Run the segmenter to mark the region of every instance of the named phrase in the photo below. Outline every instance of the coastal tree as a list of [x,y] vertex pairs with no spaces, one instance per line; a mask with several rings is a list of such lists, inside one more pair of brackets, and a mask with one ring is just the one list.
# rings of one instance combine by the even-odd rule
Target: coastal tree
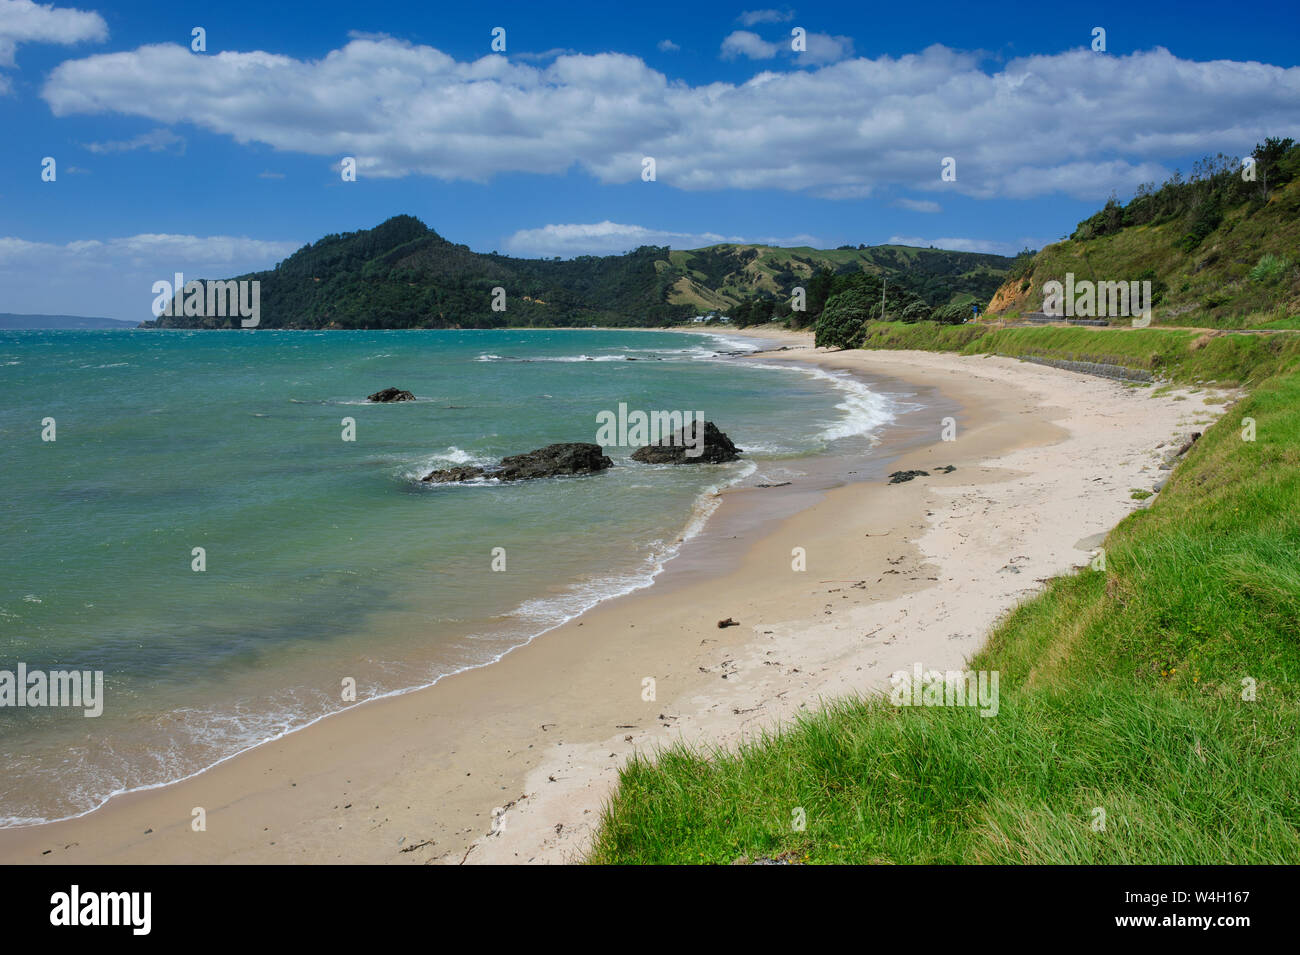
[[730,310],[729,316],[737,327],[743,328],[748,326],[766,323],[772,319],[775,304],[771,299],[757,296],[753,296],[744,300]]
[[879,301],[873,301],[873,295],[863,287],[854,287],[832,296],[827,302],[814,327],[815,345],[819,347],[857,348],[861,345],[865,334],[865,324],[870,316],[873,305],[878,309]]
[[951,303],[934,309],[928,319],[940,324],[961,324],[973,315],[970,304],[957,304]]

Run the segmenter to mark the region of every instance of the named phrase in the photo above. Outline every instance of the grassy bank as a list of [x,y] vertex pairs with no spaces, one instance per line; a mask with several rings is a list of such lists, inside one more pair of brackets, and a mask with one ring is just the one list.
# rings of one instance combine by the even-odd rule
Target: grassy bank
[[989,354],[1023,358],[1044,358],[1112,364],[1148,371],[1176,383],[1214,382],[1225,385],[1248,384],[1265,379],[1300,357],[1300,335],[1258,335],[1210,333],[1179,329],[1052,327],[996,328],[974,324],[951,326],[923,323],[871,323],[867,328],[864,348],[958,351],[964,354]]
[[[1056,579],[997,626],[971,668],[1000,672],[1000,711],[989,719],[970,708],[893,708],[884,697],[841,701],[760,742],[733,752],[693,752],[681,747],[626,766],[589,857],[596,863],[721,863],[776,856],[818,863],[1300,863],[1300,742],[1300,452],[1300,371],[1291,346],[1238,336],[1218,338],[1185,356],[1189,333],[1143,330],[1106,335],[1109,353],[1136,361],[1149,346],[1166,370],[1260,383],[1192,448],[1152,507],[1127,517],[1105,541],[1106,567]],[[994,341],[1002,348],[1080,348],[1099,334],[1081,329],[1015,329],[946,344],[978,353]],[[925,348],[926,330],[905,326],[878,332],[907,340],[891,347]],[[1256,441],[1243,440],[1242,419],[1254,418]],[[807,819],[802,832],[793,825],[800,809]]]

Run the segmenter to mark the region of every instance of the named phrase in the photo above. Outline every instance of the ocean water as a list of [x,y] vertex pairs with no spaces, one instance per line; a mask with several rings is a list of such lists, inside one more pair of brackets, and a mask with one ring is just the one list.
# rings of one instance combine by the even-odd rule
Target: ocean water
[[[654,332],[469,330],[372,332],[0,331],[0,464],[5,496],[0,518],[0,668],[103,670],[106,687],[102,717],[67,708],[0,708],[0,826],[21,825],[88,812],[117,792],[166,784],[351,704],[343,699],[344,680],[355,680],[357,701],[425,686],[464,667],[484,665],[607,597],[644,586],[706,520],[718,489],[741,481],[788,480],[810,456],[867,451],[900,403],[844,376],[732,357],[757,346],[740,338]],[[637,465],[626,446],[606,449],[616,467],[598,475],[506,484],[423,486],[417,479],[435,467],[486,462],[558,441],[596,441],[597,412],[616,411],[621,401],[631,410],[701,411],[747,452],[738,463],[684,467]],[[415,402],[375,406],[364,397],[388,385],[414,391]],[[205,550],[206,570],[193,570],[194,547]],[[496,548],[504,548],[505,572],[491,570]],[[355,441],[343,441],[344,418],[355,420]],[[46,418],[54,418],[55,441],[41,440]]]

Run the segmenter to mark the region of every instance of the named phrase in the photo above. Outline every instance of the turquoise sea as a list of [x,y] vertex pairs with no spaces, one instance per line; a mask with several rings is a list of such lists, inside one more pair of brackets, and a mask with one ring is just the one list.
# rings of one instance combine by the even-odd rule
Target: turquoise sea
[[[360,700],[423,686],[461,668],[486,664],[607,597],[644,586],[708,516],[714,490],[734,483],[789,480],[807,459],[825,453],[866,451],[903,401],[836,374],[777,366],[728,354],[756,349],[741,337],[630,331],[161,332],[143,331],[0,331],[0,469],[5,487],[0,536],[0,668],[103,670],[104,715],[89,719],[78,709],[0,707],[0,825],[19,825],[88,812],[116,792],[168,783],[346,706],[341,687],[350,677]],[[422,486],[420,475],[456,463],[483,463],[559,441],[596,441],[597,412],[616,411],[621,401],[633,410],[700,411],[747,451],[739,463],[675,467],[632,463],[629,448],[607,448],[616,467],[598,475],[508,484]],[[364,397],[389,385],[414,391],[416,402],[372,405]],[[506,571],[492,571],[493,549],[504,548]],[[194,548],[204,548],[207,569],[193,570]],[[355,420],[355,441],[342,440],[345,418]],[[41,440],[46,418],[54,418],[55,441]]]

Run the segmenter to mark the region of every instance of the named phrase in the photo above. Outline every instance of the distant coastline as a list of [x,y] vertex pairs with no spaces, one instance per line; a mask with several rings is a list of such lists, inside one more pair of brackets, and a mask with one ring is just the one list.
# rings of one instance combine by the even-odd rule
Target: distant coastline
[[124,330],[138,328],[140,323],[104,317],[86,316],[0,313],[0,331],[15,330]]

